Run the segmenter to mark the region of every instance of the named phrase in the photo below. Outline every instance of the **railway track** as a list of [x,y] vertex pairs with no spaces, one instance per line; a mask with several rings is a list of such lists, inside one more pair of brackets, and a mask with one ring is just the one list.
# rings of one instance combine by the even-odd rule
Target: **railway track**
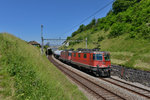
[[[102,87],[101,85],[96,82],[95,82],[76,72],[71,70],[70,68],[66,68],[64,65],[60,64],[54,60],[52,56],[49,56],[49,60],[65,74],[69,77],[75,82],[84,88],[89,92],[93,94],[97,99],[110,100],[121,100],[130,99],[126,96],[124,96],[120,94],[118,94],[115,92],[111,90],[108,89],[110,88],[105,88],[105,86]],[[122,81],[111,77],[109,78],[98,78],[101,80],[108,83],[109,84],[111,84],[117,87],[118,88],[125,90],[132,94],[140,96],[142,99],[146,100],[150,100],[150,90],[145,89],[141,87],[138,87],[138,86]],[[141,100],[140,98],[139,100]]]
[[71,79],[75,80],[76,83],[89,90],[90,91],[92,91],[93,95],[96,95],[97,99],[110,100],[124,100],[126,99],[112,92],[96,83],[92,81],[87,78],[86,78],[79,74],[75,72],[70,69],[69,69],[58,63],[51,57],[53,56],[49,56],[49,60],[57,67],[65,74],[71,78]]
[[100,78],[100,79],[115,85],[119,87],[127,90],[134,93],[144,97],[148,99],[150,99],[150,90],[145,89],[134,85],[132,84],[128,84],[130,83],[124,82],[123,81],[110,77],[112,78],[109,78],[105,79],[107,78],[103,79],[105,78]]

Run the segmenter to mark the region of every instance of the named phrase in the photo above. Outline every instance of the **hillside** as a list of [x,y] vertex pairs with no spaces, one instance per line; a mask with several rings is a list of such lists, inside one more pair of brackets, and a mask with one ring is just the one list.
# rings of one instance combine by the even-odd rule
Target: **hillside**
[[86,97],[78,90],[77,86],[76,86],[69,82],[67,78],[52,64],[50,63],[46,57],[47,56],[41,56],[40,51],[38,48],[28,44],[26,42],[11,35],[6,33],[1,33],[0,36],[0,100],[86,100]]
[[[72,33],[72,36],[67,38],[68,39],[74,39],[85,40],[86,36],[88,39],[88,48],[101,48],[101,51],[109,51],[111,54],[111,60],[113,64],[116,64],[137,69],[147,70],[150,71],[150,60],[149,62],[150,56],[150,0],[117,0],[113,3],[113,7],[112,10],[108,13],[106,17],[98,19],[94,19],[87,25],[81,25],[78,30]],[[85,47],[85,42],[70,42],[70,46],[68,47],[62,47],[63,49],[66,48],[75,48],[73,49],[81,48]]]

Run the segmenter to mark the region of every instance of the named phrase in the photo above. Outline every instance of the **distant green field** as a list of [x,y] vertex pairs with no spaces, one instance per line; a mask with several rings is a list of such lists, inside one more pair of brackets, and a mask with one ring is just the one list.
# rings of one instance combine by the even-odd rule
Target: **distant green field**
[[0,68],[2,68],[2,70],[0,70],[0,75],[4,76],[4,80],[0,83],[0,87],[2,87],[5,89],[2,91],[0,91],[0,95],[2,95],[4,99],[13,100],[11,99],[18,100],[87,100],[87,98],[78,90],[77,86],[76,86],[69,82],[67,78],[52,64],[50,63],[46,57],[47,56],[41,56],[40,51],[38,48],[28,44],[26,42],[11,35],[6,33],[1,33],[0,36],[0,56],[1,54],[0,61]]

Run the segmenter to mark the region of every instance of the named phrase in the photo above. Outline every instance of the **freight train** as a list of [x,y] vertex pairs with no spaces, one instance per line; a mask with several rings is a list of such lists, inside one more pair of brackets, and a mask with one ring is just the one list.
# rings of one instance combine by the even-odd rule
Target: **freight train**
[[58,59],[60,59],[60,60],[69,64],[73,64],[79,66],[77,67],[83,68],[89,71],[90,72],[94,73],[97,76],[106,76],[110,77],[111,69],[110,53],[108,52],[100,51],[96,49],[97,50],[89,49],[78,49],[77,51],[69,50],[63,50],[54,52],[54,56]]
[[59,59],[60,55],[62,51],[63,50],[57,50],[53,52],[55,58]]

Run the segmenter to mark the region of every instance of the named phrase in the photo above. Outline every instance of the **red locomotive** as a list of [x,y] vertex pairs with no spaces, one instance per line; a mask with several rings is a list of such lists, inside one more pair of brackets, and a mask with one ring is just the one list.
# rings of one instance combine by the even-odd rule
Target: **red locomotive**
[[80,67],[87,69],[95,74],[99,76],[110,76],[111,67],[110,54],[107,52],[103,52],[95,50],[83,49],[82,50],[74,51],[70,51],[66,50],[61,52],[60,59],[68,63],[74,64]]

